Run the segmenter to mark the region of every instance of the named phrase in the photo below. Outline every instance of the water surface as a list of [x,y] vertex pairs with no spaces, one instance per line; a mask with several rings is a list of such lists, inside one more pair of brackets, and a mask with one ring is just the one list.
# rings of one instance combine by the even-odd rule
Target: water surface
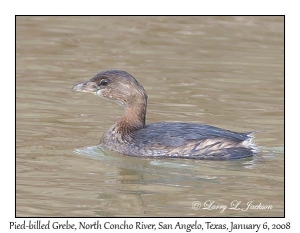
[[[29,216],[83,216],[200,216],[284,216],[284,114],[283,17],[17,17],[17,70],[16,85],[17,95],[16,182],[16,213],[18,217]],[[255,158],[235,161],[203,161],[179,159],[158,159],[130,157],[107,151],[97,145],[102,135],[122,114],[121,107],[90,94],[72,92],[72,86],[93,76],[98,72],[106,69],[123,69],[132,74],[144,87],[148,95],[147,122],[168,121],[183,121],[209,124],[235,131],[257,131],[256,140],[260,153]],[[240,207],[246,208],[248,201],[254,204],[271,205],[273,209],[228,210],[203,210],[204,202],[230,206],[232,201],[240,201]],[[199,210],[192,204],[201,202]]]

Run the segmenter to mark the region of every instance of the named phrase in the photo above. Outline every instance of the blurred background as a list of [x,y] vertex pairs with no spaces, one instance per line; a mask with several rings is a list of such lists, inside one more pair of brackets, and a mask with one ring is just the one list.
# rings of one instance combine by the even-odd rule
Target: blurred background
[[[267,217],[284,215],[284,17],[221,16],[217,17],[88,17],[33,17],[17,16],[16,21],[16,163],[16,216],[46,217],[75,216],[79,217],[108,216],[204,216],[236,216]],[[162,121],[182,121],[208,124],[234,131],[257,131],[256,140],[260,152],[255,158],[232,161],[206,161],[178,159],[150,159],[130,157],[107,151],[97,145],[102,135],[122,114],[122,108],[114,103],[99,98],[90,94],[73,92],[72,88],[76,83],[90,79],[97,73],[108,69],[122,69],[132,74],[144,87],[148,95],[147,123]],[[192,202],[214,201],[216,205],[229,205],[235,200],[240,201],[240,207],[245,209],[251,200],[255,204],[271,205],[273,209],[226,210],[222,213],[218,210],[192,209]]]

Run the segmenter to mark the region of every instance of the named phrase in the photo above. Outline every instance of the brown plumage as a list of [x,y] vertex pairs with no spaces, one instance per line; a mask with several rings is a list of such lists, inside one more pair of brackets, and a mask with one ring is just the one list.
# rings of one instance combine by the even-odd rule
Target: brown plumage
[[80,83],[74,86],[73,90],[85,92],[91,92],[101,97],[112,100],[120,104],[124,107],[124,116],[110,128],[102,137],[100,143],[110,149],[126,155],[138,156],[169,157],[220,160],[244,158],[255,155],[257,151],[255,144],[252,142],[253,138],[253,133],[239,133],[226,130],[212,126],[201,124],[161,122],[145,125],[147,101],[147,96],[144,89],[131,74],[120,70],[107,70],[99,73],[88,81]]

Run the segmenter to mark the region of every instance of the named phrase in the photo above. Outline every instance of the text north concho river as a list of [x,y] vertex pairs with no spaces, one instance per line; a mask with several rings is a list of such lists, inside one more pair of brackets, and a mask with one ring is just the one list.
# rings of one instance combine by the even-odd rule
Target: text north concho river
[[269,224],[266,222],[262,224],[258,223],[251,223],[243,224],[231,222],[225,223],[215,223],[206,221],[204,222],[199,222],[196,220],[190,223],[182,223],[178,221],[175,223],[167,223],[161,221],[157,223],[146,223],[142,221],[129,221],[123,220],[122,222],[116,223],[109,221],[103,222],[99,220],[92,222],[78,221],[80,222],[71,223],[68,219],[64,222],[55,221],[51,222],[51,220],[38,220],[34,221],[30,220],[25,220],[21,223],[15,222],[9,222],[10,226],[10,229],[59,229],[64,230],[91,229],[124,230],[130,229],[145,230],[164,230],[168,229],[177,230],[185,230],[185,232],[190,232],[193,230],[226,230],[229,232],[244,230],[253,230],[257,232],[261,229],[267,230],[276,229],[290,229],[291,227],[290,221],[282,224]]

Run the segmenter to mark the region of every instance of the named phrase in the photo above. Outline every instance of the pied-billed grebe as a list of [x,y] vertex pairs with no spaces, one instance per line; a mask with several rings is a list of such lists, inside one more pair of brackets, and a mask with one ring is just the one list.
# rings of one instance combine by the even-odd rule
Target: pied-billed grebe
[[90,80],[74,85],[73,90],[77,91],[94,93],[98,96],[120,103],[124,108],[124,116],[110,128],[102,137],[100,143],[109,149],[127,155],[135,156],[168,157],[185,158],[218,160],[237,159],[255,155],[257,152],[255,145],[252,141],[253,137],[253,133],[239,133],[226,130],[212,126],[201,124],[182,123],[172,122],[162,122],[145,125],[147,101],[147,96],[144,89],[131,74],[120,70],[107,70],[99,73]]

